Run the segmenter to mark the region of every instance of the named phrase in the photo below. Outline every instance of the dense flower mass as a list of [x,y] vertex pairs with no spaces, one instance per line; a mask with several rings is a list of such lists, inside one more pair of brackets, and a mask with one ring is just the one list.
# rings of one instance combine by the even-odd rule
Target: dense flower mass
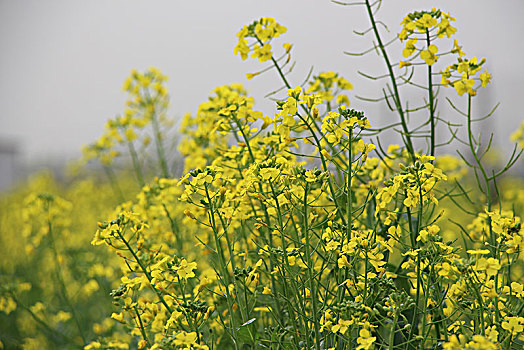
[[[101,139],[86,148],[86,159],[99,162],[109,181],[78,179],[60,188],[48,177],[38,177],[0,203],[1,247],[8,247],[0,264],[0,348],[167,349],[481,349],[520,348],[524,343],[524,284],[524,231],[520,225],[524,207],[524,192],[521,180],[501,177],[519,159],[518,147],[501,170],[488,169],[483,159],[487,150],[472,132],[471,101],[479,84],[486,87],[492,76],[480,70],[484,60],[466,59],[456,40],[450,52],[460,59],[442,72],[442,85],[452,85],[460,96],[467,94],[467,140],[459,139],[459,130],[435,109],[432,80],[428,79],[421,123],[415,125],[405,116],[416,111],[405,108],[398,87],[403,77],[391,76],[394,87],[384,87],[385,103],[401,120],[378,128],[379,118],[348,107],[352,84],[335,71],[313,73],[301,84],[294,84],[282,68],[289,61],[291,44],[285,44],[282,58],[274,57],[270,42],[287,31],[274,18],[262,18],[240,29],[235,54],[272,64],[285,86],[275,93],[274,111],[269,115],[255,109],[255,99],[238,83],[216,87],[194,113],[185,115],[180,126],[181,140],[177,147],[185,160],[177,163],[166,145],[169,137],[167,78],[156,68],[133,72],[123,86],[129,97],[123,115],[110,120]],[[403,21],[399,40],[405,41],[403,68],[419,56],[430,74],[443,55],[431,41],[454,35],[453,18],[438,9],[411,13]],[[456,156],[442,154],[435,122],[445,120],[452,132],[451,140],[468,146]],[[387,129],[400,130],[402,143],[385,146],[383,134]],[[365,2],[373,25],[375,7]],[[518,130],[513,139],[522,141]]]

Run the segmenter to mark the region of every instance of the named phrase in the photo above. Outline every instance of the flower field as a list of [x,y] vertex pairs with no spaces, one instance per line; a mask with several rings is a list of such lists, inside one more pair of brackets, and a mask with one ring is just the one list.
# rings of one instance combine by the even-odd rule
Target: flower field
[[[254,108],[254,98],[238,83],[220,86],[204,98],[196,113],[185,115],[178,134],[180,162],[166,145],[173,136],[166,77],[158,68],[132,72],[122,87],[129,97],[122,113],[107,122],[104,134],[85,148],[82,168],[63,182],[46,173],[36,174],[23,185],[3,195],[0,202],[0,349],[446,349],[523,349],[524,341],[524,235],[520,218],[524,212],[524,182],[509,171],[519,163],[524,143],[524,124],[513,134],[514,148],[504,153],[502,166],[491,162],[491,141],[474,133],[479,122],[491,116],[478,115],[472,105],[480,89],[489,89],[492,76],[484,67],[486,59],[466,54],[468,47],[455,40],[455,17],[438,9],[408,13],[401,21],[402,29],[393,42],[384,42],[376,15],[380,2],[365,1],[360,5],[371,25],[365,34],[374,47],[364,55],[379,55],[386,70],[373,78],[382,97],[376,100],[392,112],[387,125],[374,125],[376,118],[349,106],[355,97],[353,84],[336,71],[313,72],[301,82],[290,81],[289,74],[293,64],[293,45],[285,41],[286,27],[273,18],[262,17],[238,29],[235,56],[260,62],[260,71],[247,74],[247,80],[272,73],[279,88],[270,97],[275,99],[274,110],[267,114]],[[453,119],[438,108],[447,103],[456,114]],[[422,100],[407,101],[410,89],[424,96]],[[391,45],[401,46],[401,58],[390,54]],[[385,133],[394,134],[397,143],[385,143]],[[439,98],[445,91],[454,95],[450,99]]]

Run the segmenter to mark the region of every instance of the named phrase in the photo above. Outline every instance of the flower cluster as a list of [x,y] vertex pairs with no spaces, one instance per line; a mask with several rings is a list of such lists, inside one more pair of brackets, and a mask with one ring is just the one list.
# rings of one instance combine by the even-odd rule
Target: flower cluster
[[438,204],[438,200],[434,190],[438,182],[447,180],[447,176],[442,173],[442,171],[430,162],[435,158],[431,156],[420,156],[414,164],[409,166],[401,166],[402,171],[389,180],[385,181],[385,187],[380,190],[376,197],[380,200],[377,210],[384,209],[398,194],[403,198],[402,205],[406,207],[412,207],[421,206],[429,202],[433,202],[434,204]]
[[[486,60],[484,59],[479,60],[475,57],[471,58],[470,60],[459,58],[457,63],[455,63],[447,67],[442,73],[442,77],[441,84],[445,86],[450,86],[454,87],[457,93],[461,96],[465,93],[469,94],[471,96],[475,96],[478,88],[481,86],[486,87],[491,80],[491,74],[485,70],[477,76]],[[481,83],[476,86],[476,82]]]
[[336,104],[349,106],[350,102],[348,96],[341,91],[348,90],[352,90],[353,86],[351,83],[337,73],[331,71],[329,72],[321,72],[318,76],[314,76],[312,81],[309,83],[309,87],[305,90],[307,94],[317,94],[324,102],[332,102],[336,95]]
[[[277,37],[286,32],[287,28],[276,22],[274,18],[268,17],[263,17],[249,25],[245,25],[237,34],[238,42],[234,49],[234,53],[235,55],[239,54],[243,60],[247,59],[250,52],[252,58],[256,58],[261,62],[265,62],[273,57],[272,47],[270,43],[272,39]],[[254,39],[254,43],[249,45],[248,38]],[[290,48],[288,43],[284,47],[288,52]]]
[[[426,64],[430,66],[434,64],[439,58],[437,45],[431,44],[432,40],[445,37],[449,38],[457,31],[450,23],[456,20],[448,14],[434,8],[430,11],[423,11],[410,13],[401,21],[402,29],[398,36],[401,41],[407,40],[405,48],[402,53],[405,58],[412,56],[415,52],[420,54],[420,58],[424,60]],[[415,46],[419,40],[427,42],[425,48],[420,49]],[[410,64],[405,62],[401,61],[401,67]]]
[[[99,139],[92,144],[84,148],[84,155],[85,161],[92,159],[98,159],[104,165],[110,165],[114,158],[120,155],[121,151],[116,148],[119,145],[134,147],[133,143],[138,137],[141,130],[152,124],[155,129],[157,123],[161,122],[168,126],[170,122],[166,118],[165,112],[169,104],[167,89],[165,85],[167,78],[158,68],[150,67],[147,71],[143,73],[133,70],[123,85],[123,90],[129,94],[123,115],[116,116],[114,119],[107,120],[105,133]],[[150,136],[145,136],[142,142],[146,147],[150,141]]]

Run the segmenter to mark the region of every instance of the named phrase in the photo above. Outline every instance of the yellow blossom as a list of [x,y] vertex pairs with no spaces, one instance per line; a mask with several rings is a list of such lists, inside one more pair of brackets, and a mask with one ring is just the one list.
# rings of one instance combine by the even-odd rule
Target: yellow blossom
[[177,273],[180,278],[185,279],[196,276],[193,270],[197,268],[197,263],[195,262],[188,263],[186,259],[182,259],[177,269]]

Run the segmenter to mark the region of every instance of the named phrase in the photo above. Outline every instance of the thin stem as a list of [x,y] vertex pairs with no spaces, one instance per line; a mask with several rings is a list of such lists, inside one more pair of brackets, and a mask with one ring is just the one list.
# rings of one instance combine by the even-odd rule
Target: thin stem
[[[48,225],[49,233],[48,233],[55,261],[55,265],[56,273],[64,300],[67,306],[70,310],[74,320],[79,332],[80,337],[81,337],[84,344],[86,343],[86,339],[77,314],[72,304],[68,295],[66,285],[62,274],[61,265],[59,261],[59,257],[54,238],[53,230],[51,221],[52,220],[48,219]],[[46,208],[49,214],[49,202]]]
[[409,130],[407,124],[406,119],[401,102],[400,95],[394,73],[393,69],[379,33],[374,16],[369,0],[366,0],[365,2],[369,18],[380,50],[384,58],[388,71],[393,88],[395,105],[400,117],[403,130],[403,136],[407,149],[410,154],[413,161],[415,161],[415,154]]
[[347,165],[348,163],[348,170],[346,183],[347,189],[347,209],[346,207],[347,213],[347,221],[346,234],[348,242],[351,238],[352,222],[352,202],[351,198],[352,194],[351,184],[352,180],[352,160],[353,156],[352,151],[353,131],[351,128],[349,132],[348,160]]
[[[234,121],[241,132],[244,142],[247,148],[252,162],[256,164],[256,159],[252,150],[249,139],[245,133],[237,117],[233,116]],[[270,227],[271,223],[270,217],[268,212],[267,207],[263,200],[259,200],[262,207],[267,225]],[[281,322],[283,322],[283,316],[282,309],[280,303],[279,298],[275,298],[276,305],[277,309]],[[266,240],[269,244],[269,246],[273,247],[273,236],[270,229],[266,230],[267,236]],[[276,286],[276,281],[272,273],[270,276],[271,281],[272,293],[276,294],[277,289]],[[273,271],[274,267],[274,259],[272,255],[270,255],[270,270]],[[264,193],[261,182],[258,185],[259,189],[259,193]],[[235,132],[235,137],[237,137],[236,134]]]
[[[318,149],[322,165],[324,171],[328,171],[327,163],[324,156],[321,151],[322,147],[319,139],[313,130],[311,126],[301,115],[297,113],[297,115],[306,126],[311,134],[315,140],[316,145]],[[328,179],[328,183],[332,197],[336,207],[339,212],[344,225],[348,224],[347,223],[342,211],[339,207],[336,198],[336,196],[332,182],[331,175]],[[271,58],[272,62],[287,88],[291,90],[291,86],[278,63],[272,56]],[[304,105],[300,105],[303,111],[307,114],[310,119],[312,119],[310,112]],[[322,134],[318,125],[314,122],[310,124],[312,124],[316,130]],[[257,37],[257,41],[262,45],[262,41]],[[326,139],[326,143],[332,147],[332,146]]]
[[172,314],[173,312],[172,308],[168,305],[160,291],[151,283],[152,279],[152,277],[151,276],[142,262],[123,235],[120,229],[116,231],[120,239],[125,245],[130,252],[141,269],[144,273],[150,285],[157,295],[159,299],[169,313]]
[[206,196],[208,203],[207,205],[210,224],[212,229],[216,247],[217,254],[219,262],[219,267],[223,276],[223,279],[225,279],[225,283],[223,282],[225,290],[225,294],[227,299],[228,310],[230,317],[231,322],[232,340],[234,344],[236,349],[238,348],[236,333],[237,330],[233,310],[231,303],[231,296],[229,291],[229,287],[231,279],[226,265],[225,258],[223,250],[222,245],[218,236],[218,232],[215,219],[214,210],[209,192],[207,183],[204,184],[205,188]]
[[143,322],[137,307],[135,304],[134,309],[136,314],[139,322],[139,327],[143,338],[148,344],[149,342],[146,331],[145,330]]
[[128,147],[131,155],[133,166],[137,180],[141,188],[144,187],[144,179],[141,168],[139,164],[138,156],[135,148],[132,142],[128,142]]
[[162,172],[162,176],[165,178],[169,178],[169,173],[166,161],[165,153],[162,142],[162,138],[156,113],[153,113],[152,122],[157,153],[159,160]]
[[30,308],[25,305],[12,293],[11,296],[16,303],[18,307],[20,307],[28,312],[35,321],[42,326],[45,330],[51,334],[53,334],[61,338],[69,344],[73,344],[76,342],[68,336],[64,334],[53,328],[43,320],[34,313]]
[[[435,111],[433,87],[432,74],[432,65],[428,65],[428,87],[430,119],[430,126],[431,130],[430,137],[430,155],[433,156],[435,155],[435,118]],[[429,32],[426,28],[426,38],[428,50],[430,45],[431,45]]]
[[307,212],[308,204],[307,199],[309,187],[307,182],[306,184],[304,193],[303,206],[303,226],[304,234],[306,241],[306,251],[307,269],[308,277],[310,284],[310,294],[312,302],[313,320],[314,329],[315,333],[314,337],[315,341],[315,347],[317,350],[321,349],[320,344],[320,334],[319,330],[317,298],[316,287],[314,277],[314,273],[312,273],[312,269],[314,269],[314,264],[311,259],[310,244],[310,240],[308,222],[308,210]]
[[104,165],[103,166],[104,170],[109,180],[115,194],[118,198],[119,202],[123,202],[125,197],[124,196],[123,192],[120,187],[118,183],[117,179],[111,167]]

